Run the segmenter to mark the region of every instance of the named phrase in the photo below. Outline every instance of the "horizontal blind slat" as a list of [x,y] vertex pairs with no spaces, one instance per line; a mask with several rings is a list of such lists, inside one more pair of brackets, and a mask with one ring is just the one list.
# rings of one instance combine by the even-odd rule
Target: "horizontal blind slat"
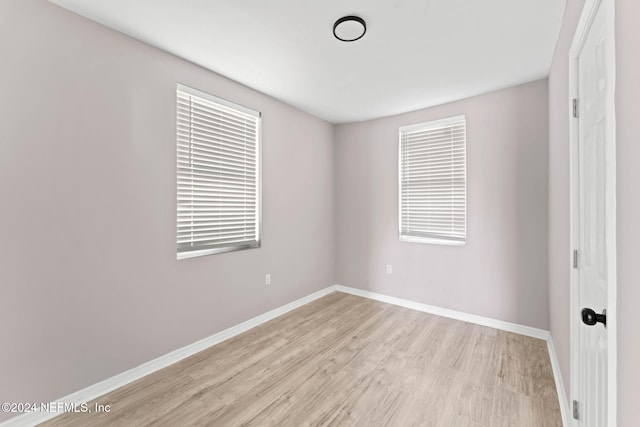
[[199,158],[216,160],[223,159],[228,162],[233,162],[237,163],[246,162],[250,162],[255,163],[255,153],[249,153],[247,152],[243,153],[230,151],[217,148],[211,149],[203,149],[193,145],[189,147],[178,147],[177,153],[180,158],[188,158],[192,156]]
[[221,170],[215,173],[211,173],[211,171],[205,170],[201,168],[185,168],[178,166],[178,175],[182,176],[186,179],[190,179],[191,176],[200,178],[203,180],[207,180],[207,178],[214,180],[220,177],[224,177],[230,181],[252,183],[255,179],[255,177],[249,176],[239,173],[235,173],[227,170],[223,171]]
[[243,144],[238,144],[223,138],[202,138],[195,134],[185,135],[181,132],[178,139],[178,146],[184,150],[188,150],[192,148],[212,152],[228,152],[242,157],[246,155],[255,155],[255,148],[246,146]]

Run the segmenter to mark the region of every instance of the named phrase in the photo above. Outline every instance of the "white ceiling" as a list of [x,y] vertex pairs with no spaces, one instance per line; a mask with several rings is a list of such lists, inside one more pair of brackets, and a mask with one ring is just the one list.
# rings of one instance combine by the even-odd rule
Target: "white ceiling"
[[[565,0],[187,0],[50,0],[61,6],[244,84],[333,123],[360,121],[428,107],[547,77],[565,6]],[[351,43],[339,42],[332,35],[333,22],[344,15],[358,15],[367,21],[367,33],[362,39]]]

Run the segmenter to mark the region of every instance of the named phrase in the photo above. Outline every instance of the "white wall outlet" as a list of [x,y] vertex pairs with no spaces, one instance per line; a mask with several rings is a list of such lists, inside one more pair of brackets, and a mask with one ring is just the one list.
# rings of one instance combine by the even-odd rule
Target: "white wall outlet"
[[392,274],[392,265],[386,265],[386,273],[388,274]]
[[271,274],[266,274],[265,277],[265,285],[270,285],[271,283]]

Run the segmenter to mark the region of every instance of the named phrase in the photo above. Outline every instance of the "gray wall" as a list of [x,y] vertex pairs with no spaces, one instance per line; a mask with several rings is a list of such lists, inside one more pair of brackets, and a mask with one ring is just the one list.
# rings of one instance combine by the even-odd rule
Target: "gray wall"
[[[470,313],[544,329],[548,328],[547,260],[547,156],[548,144],[547,79],[424,110],[366,122],[338,125],[336,129],[336,206],[336,283]],[[466,247],[399,242],[397,220],[398,126],[465,114],[467,122],[468,233]],[[386,275],[385,264],[393,264],[393,275]]]
[[[640,198],[637,193],[640,180],[640,109],[638,105],[640,89],[636,79],[640,73],[640,30],[637,24],[637,18],[640,14],[640,3],[635,0],[616,0],[616,69],[617,177],[618,329],[618,426],[628,426],[637,425],[637,397],[640,380],[640,335],[637,330],[637,305],[640,300],[640,263],[637,258],[640,253],[640,227],[636,224],[640,215]],[[549,79],[549,278],[550,328],[556,347],[566,388],[569,395],[570,356],[569,305],[569,118],[567,113],[568,99],[568,52],[583,5],[585,0],[569,0]]]
[[549,76],[549,244],[548,248],[549,268],[549,290],[550,328],[557,354],[566,390],[569,398],[570,376],[569,362],[570,352],[569,311],[570,304],[569,295],[569,271],[570,253],[569,230],[569,109],[569,69],[568,54],[583,6],[585,0],[567,0],[566,9]]
[[[0,2],[0,79],[3,85],[0,106],[0,323],[3,327],[0,354],[0,401],[45,401],[58,398],[284,304],[333,284],[333,213],[333,128],[330,124],[182,60],[40,0],[4,0]],[[260,249],[175,261],[175,94],[177,81],[263,112],[263,245]],[[272,273],[272,284],[266,288],[263,275]]]
[[637,21],[640,16],[640,3],[636,0],[616,0],[616,36],[617,74],[616,97],[617,141],[617,204],[618,309],[618,425],[622,427],[638,425],[638,396],[640,389],[640,333],[638,329],[638,304],[640,304],[640,227],[637,222],[640,217],[640,108],[640,85],[637,80],[640,75],[640,28]]

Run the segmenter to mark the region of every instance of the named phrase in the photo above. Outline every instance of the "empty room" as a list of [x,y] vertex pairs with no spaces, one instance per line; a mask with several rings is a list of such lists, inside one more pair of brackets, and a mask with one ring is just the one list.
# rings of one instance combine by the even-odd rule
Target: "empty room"
[[632,427],[638,425],[640,340],[634,306],[640,303],[640,107],[640,3],[636,0],[332,0],[319,2],[284,0],[0,0],[0,295],[0,426],[499,426]]

